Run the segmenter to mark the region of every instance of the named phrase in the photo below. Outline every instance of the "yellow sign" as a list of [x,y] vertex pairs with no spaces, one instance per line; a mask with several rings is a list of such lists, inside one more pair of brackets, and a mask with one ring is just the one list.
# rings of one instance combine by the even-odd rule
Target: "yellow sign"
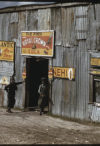
[[52,30],[48,31],[35,31],[37,32],[31,31],[32,32],[28,31],[24,32],[22,30],[21,37],[22,43],[21,47],[22,45],[22,49],[21,51],[22,55],[37,56],[46,56],[51,57],[53,56],[54,42],[54,31]]
[[94,66],[100,66],[100,58],[91,58],[91,65]]
[[24,71],[22,74],[22,78],[25,79],[26,79],[26,73]]
[[51,81],[53,78],[53,68],[51,67],[48,72],[48,77]]
[[22,78],[25,79],[26,79],[26,67],[24,67],[22,74]]
[[54,71],[54,77],[61,78],[65,78],[71,80],[75,79],[75,68],[69,68],[57,67],[53,67]]
[[100,71],[98,71],[94,70],[94,71],[89,72],[94,75],[100,75]]
[[14,42],[4,41],[0,41],[0,60],[11,61],[13,61],[14,57]]

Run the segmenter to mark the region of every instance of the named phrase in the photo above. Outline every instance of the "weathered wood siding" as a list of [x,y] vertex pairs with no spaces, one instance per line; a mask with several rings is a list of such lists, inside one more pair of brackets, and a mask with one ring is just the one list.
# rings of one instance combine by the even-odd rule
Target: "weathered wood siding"
[[[16,81],[22,80],[22,70],[25,63],[25,58],[20,55],[21,47],[21,40],[20,36],[22,31],[35,30],[48,30],[50,29],[55,30],[55,46],[54,55],[53,59],[49,59],[49,64],[53,66],[68,67],[76,69],[75,77],[75,81],[72,81],[64,79],[54,79],[52,82],[52,99],[54,103],[52,106],[52,113],[58,115],[62,116],[66,116],[70,118],[75,118],[89,120],[92,112],[92,119],[94,118],[92,111],[92,106],[90,109],[89,100],[89,94],[91,81],[89,81],[90,60],[90,56],[91,52],[100,51],[100,14],[99,10],[100,8],[100,4],[94,5],[88,5],[73,6],[67,7],[68,6],[62,7],[52,7],[39,9],[39,7],[35,9],[27,10],[16,12],[0,14],[0,39],[9,41],[14,40],[16,43],[16,49],[15,47],[16,55],[15,62],[16,62],[15,66],[16,70]],[[19,85],[18,90],[16,94],[16,107],[24,107],[25,95],[25,90],[24,85]],[[2,103],[2,98],[7,96],[3,96],[3,89],[1,86],[0,95],[0,105],[7,105],[4,99],[5,104]],[[2,66],[5,62],[0,62],[0,75],[2,70]],[[12,63],[7,62],[5,63],[12,66]]]
[[[55,54],[55,58],[53,60],[53,66],[57,66],[68,67],[76,68],[76,74],[75,81],[64,80],[60,79],[54,79],[53,86],[52,97],[55,105],[53,107],[53,113],[56,114],[73,118],[77,118],[84,119],[88,118],[88,112],[89,92],[89,76],[88,72],[89,68],[89,63],[88,51],[86,46],[87,30],[87,8],[85,5],[84,7],[66,8],[59,9],[54,9],[50,12],[52,12],[51,17],[52,17],[51,21],[53,22],[52,25],[52,29],[56,30]],[[59,17],[61,19],[56,19]],[[54,20],[59,20],[57,21]]]

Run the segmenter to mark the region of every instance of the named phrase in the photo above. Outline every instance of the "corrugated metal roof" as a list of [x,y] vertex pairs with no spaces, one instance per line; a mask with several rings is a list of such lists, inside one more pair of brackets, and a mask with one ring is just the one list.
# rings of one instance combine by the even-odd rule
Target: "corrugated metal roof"
[[56,2],[25,2],[27,1],[23,2],[19,2],[15,1],[16,2],[8,1],[0,1],[0,9],[10,7],[20,6],[27,5],[41,5],[50,4],[54,4]]
[[5,1],[0,1],[0,9],[10,7],[15,7],[27,5],[45,5],[58,3],[62,3],[75,2],[87,2],[98,3],[98,0],[12,0],[8,1],[4,0]]

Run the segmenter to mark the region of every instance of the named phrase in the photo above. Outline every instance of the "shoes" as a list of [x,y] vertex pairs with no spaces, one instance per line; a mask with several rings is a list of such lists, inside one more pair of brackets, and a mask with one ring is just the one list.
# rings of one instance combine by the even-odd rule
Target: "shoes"
[[7,109],[6,112],[11,113],[13,112],[9,109]]
[[13,113],[10,109],[9,113]]
[[42,111],[40,111],[40,115],[44,114],[44,112]]

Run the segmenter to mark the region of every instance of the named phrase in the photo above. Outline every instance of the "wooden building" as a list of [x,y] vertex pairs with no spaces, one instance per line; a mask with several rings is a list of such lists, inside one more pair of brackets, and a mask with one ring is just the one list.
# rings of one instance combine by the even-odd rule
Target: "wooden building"
[[[32,107],[36,106],[37,98],[37,91],[39,83],[41,77],[44,76],[48,77],[48,71],[50,75],[50,66],[55,71],[54,76],[52,80],[50,79],[51,86],[50,91],[50,96],[55,104],[50,107],[51,112],[55,115],[64,116],[70,118],[92,121],[100,121],[100,51],[100,4],[90,3],[86,2],[84,3],[79,2],[71,3],[58,3],[50,5],[36,5],[15,7],[2,9],[0,11],[0,40],[5,41],[15,41],[15,63],[3,60],[0,61],[0,79],[4,76],[8,78],[13,74],[13,71],[15,71],[15,75],[16,81],[21,81],[22,79],[23,70],[26,69],[26,74],[27,78],[25,83],[23,85],[19,85],[16,94],[16,103],[15,107],[23,108],[26,107]],[[54,53],[53,57],[31,56],[21,54],[21,31],[43,31],[54,30]],[[3,88],[6,85],[0,84],[0,106],[7,106],[7,95]],[[73,78],[70,77],[70,73],[68,77],[62,75],[64,71],[68,73],[68,69],[71,69],[71,76],[73,72]]]

